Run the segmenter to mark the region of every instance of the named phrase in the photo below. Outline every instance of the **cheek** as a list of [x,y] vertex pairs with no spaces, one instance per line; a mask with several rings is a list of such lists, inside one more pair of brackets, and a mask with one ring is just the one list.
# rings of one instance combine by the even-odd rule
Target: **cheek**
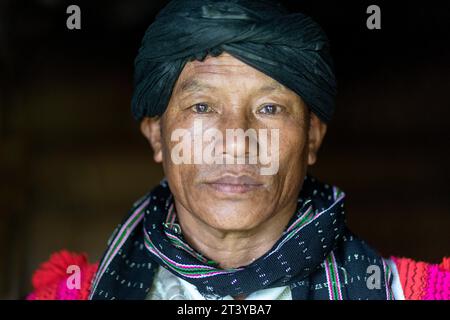
[[280,131],[280,167],[286,167],[291,170],[295,168],[292,167],[302,167],[307,159],[307,154],[308,150],[307,145],[307,132],[299,126],[288,126]]
[[282,130],[280,130],[280,168],[277,177],[278,182],[277,185],[280,198],[279,200],[281,204],[285,204],[297,197],[300,191],[304,176],[306,174],[307,162],[307,139],[305,131],[297,125],[291,127],[287,126]]
[[172,147],[178,142],[174,141],[171,141],[172,132],[178,128],[173,126],[173,122],[166,119],[171,119],[171,115],[165,114],[166,118],[162,125],[162,155],[163,159],[162,163],[163,167],[163,171],[166,179],[168,180],[170,188],[174,193],[179,193],[179,190],[183,176],[182,177],[183,170],[180,169],[181,165],[175,164],[172,160],[171,153]]
[[[182,205],[186,207],[192,190],[192,186],[196,176],[196,167],[194,164],[174,163],[172,156],[172,151],[176,146],[185,141],[180,138],[172,141],[171,137],[173,132],[178,129],[184,129],[190,132],[191,130],[189,122],[183,120],[178,117],[172,116],[172,120],[165,123],[163,127],[163,138],[162,142],[163,158],[163,168],[165,176],[168,181],[172,193],[176,195],[177,199]],[[190,148],[193,146],[193,141],[191,140]],[[191,133],[191,138],[193,138],[192,131]]]

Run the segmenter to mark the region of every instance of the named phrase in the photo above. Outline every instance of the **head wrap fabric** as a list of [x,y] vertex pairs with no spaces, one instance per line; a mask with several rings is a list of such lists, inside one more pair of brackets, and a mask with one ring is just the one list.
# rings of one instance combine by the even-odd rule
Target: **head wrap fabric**
[[[388,265],[377,253],[351,233],[345,225],[344,202],[345,194],[336,187],[323,184],[312,177],[307,176],[299,196],[297,210],[280,238],[268,252],[248,265],[233,269],[221,269],[217,264],[190,247],[179,230],[175,226],[174,203],[173,196],[166,180],[135,204],[129,215],[116,230],[101,261],[92,286],[91,299],[145,299],[153,284],[154,276],[158,267],[162,267],[192,284],[207,298],[220,298],[230,295],[248,294],[263,289],[286,286],[290,287],[293,299],[329,299],[333,300],[350,299],[392,299],[391,286],[392,277]],[[368,287],[369,267],[378,269],[378,286]]]
[[247,64],[271,77],[299,95],[310,109],[324,122],[329,122],[334,112],[336,85],[327,38],[320,26],[309,17],[300,13],[289,14],[278,2],[259,0],[173,0],[159,13],[144,35],[141,47],[135,61],[135,85],[132,101],[132,112],[137,121],[146,116],[162,115],[167,107],[174,85],[186,63],[195,59],[202,61],[207,55],[216,56],[226,52]]

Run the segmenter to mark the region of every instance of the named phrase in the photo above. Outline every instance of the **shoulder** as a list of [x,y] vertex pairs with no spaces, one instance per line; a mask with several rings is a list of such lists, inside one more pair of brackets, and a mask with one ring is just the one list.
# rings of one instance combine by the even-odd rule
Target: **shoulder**
[[391,257],[391,259],[396,269],[405,300],[450,300],[450,257],[443,258],[442,262],[439,264],[433,264],[420,261],[415,261],[409,258]]
[[98,263],[89,263],[86,254],[70,252],[65,250],[62,250],[51,255],[50,259],[42,264],[33,274],[32,279],[33,292],[27,296],[27,300],[87,300],[89,295],[92,280],[97,270]]

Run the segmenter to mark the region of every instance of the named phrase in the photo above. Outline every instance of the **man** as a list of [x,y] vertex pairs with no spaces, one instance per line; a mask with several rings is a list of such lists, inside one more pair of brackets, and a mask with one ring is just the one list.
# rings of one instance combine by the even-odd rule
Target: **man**
[[[154,159],[163,165],[165,178],[159,185],[138,201],[110,239],[109,246],[98,266],[87,264],[83,257],[63,253],[53,257],[53,261],[34,276],[35,292],[31,298],[43,298],[39,290],[56,284],[39,284],[51,265],[77,262],[92,281],[82,285],[83,294],[70,296],[67,290],[55,289],[55,298],[124,299],[364,299],[447,298],[450,279],[447,259],[440,267],[415,263],[407,259],[384,259],[346,228],[344,210],[345,195],[339,188],[322,183],[307,174],[308,167],[314,164],[333,112],[336,87],[326,36],[312,19],[300,13],[290,14],[275,2],[246,0],[210,1],[201,0],[183,1],[174,0],[162,10],[145,34],[135,65],[135,89],[132,102],[133,113],[154,152]],[[410,268],[417,269],[425,285],[419,290],[409,288],[408,283],[417,280],[403,274]]]

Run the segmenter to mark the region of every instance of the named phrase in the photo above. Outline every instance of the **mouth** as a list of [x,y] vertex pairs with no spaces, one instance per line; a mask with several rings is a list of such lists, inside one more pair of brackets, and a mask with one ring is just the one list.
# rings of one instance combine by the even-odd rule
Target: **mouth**
[[215,179],[204,183],[207,185],[207,186],[219,192],[226,193],[246,193],[261,188],[264,184],[253,178],[247,175],[237,176],[229,175],[225,175]]

